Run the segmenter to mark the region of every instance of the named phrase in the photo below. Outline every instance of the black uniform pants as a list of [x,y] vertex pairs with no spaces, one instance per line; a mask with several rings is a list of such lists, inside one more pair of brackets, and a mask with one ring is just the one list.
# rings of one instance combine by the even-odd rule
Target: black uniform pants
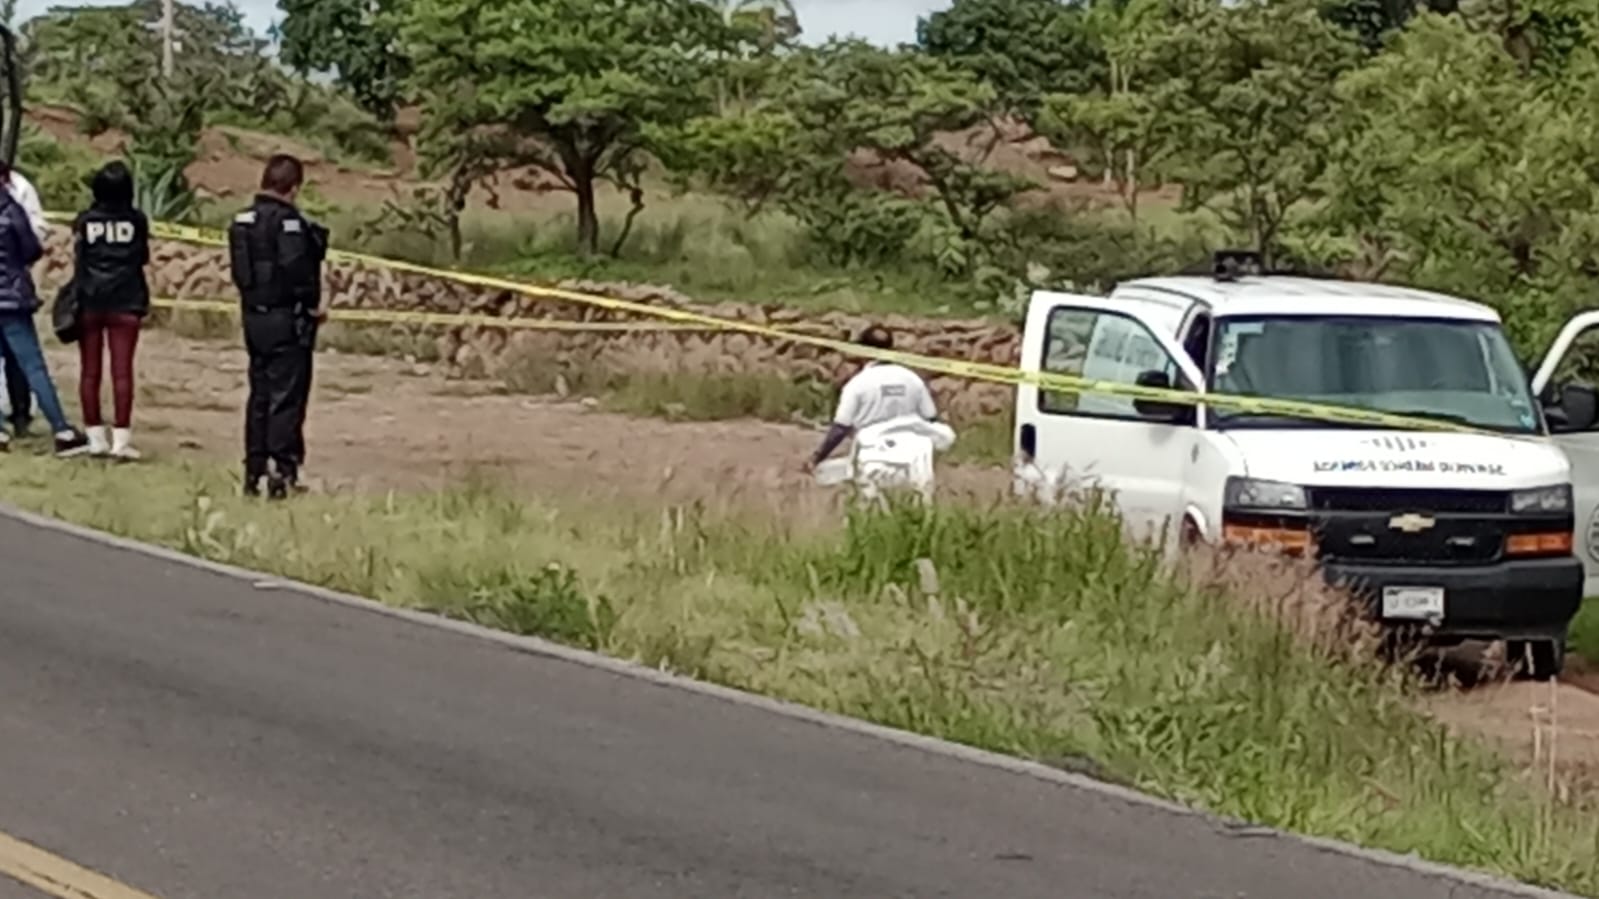
[[263,311],[248,310],[243,315],[245,343],[249,358],[249,396],[247,404],[245,434],[247,475],[253,479],[267,475],[269,461],[279,477],[296,478],[304,459],[303,425],[310,396],[311,364],[315,334],[314,322],[307,316],[286,309]]

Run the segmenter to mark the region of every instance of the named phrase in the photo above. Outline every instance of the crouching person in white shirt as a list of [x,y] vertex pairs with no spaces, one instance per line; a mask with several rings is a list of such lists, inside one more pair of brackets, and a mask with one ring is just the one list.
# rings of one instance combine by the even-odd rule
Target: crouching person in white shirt
[[[814,473],[851,436],[856,442],[850,460],[841,460],[848,473],[836,480],[855,479],[873,496],[879,486],[898,484],[913,487],[930,496],[933,478],[932,453],[946,449],[954,442],[954,431],[937,421],[938,412],[930,391],[920,376],[902,365],[872,361],[845,384],[831,427],[819,448],[805,464],[806,472]],[[893,350],[892,335],[882,326],[867,327],[857,342],[872,349]]]

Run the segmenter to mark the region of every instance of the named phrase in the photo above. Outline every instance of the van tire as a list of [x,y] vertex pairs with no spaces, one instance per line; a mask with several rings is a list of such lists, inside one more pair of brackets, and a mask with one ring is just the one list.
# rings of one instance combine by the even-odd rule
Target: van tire
[[1565,658],[1565,639],[1563,635],[1558,639],[1525,641],[1506,641],[1506,658],[1516,675],[1540,682],[1546,682],[1557,677],[1563,670]]
[[1182,521],[1180,532],[1180,547],[1185,550],[1191,549],[1203,543],[1203,535],[1198,525],[1191,517],[1185,516]]

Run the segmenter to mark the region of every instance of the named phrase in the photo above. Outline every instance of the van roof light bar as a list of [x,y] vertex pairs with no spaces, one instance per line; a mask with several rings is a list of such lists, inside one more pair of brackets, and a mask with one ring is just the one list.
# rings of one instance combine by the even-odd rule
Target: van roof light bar
[[1263,255],[1257,251],[1243,250],[1224,250],[1214,253],[1212,275],[1217,281],[1235,282],[1239,277],[1252,275],[1257,276],[1265,274]]

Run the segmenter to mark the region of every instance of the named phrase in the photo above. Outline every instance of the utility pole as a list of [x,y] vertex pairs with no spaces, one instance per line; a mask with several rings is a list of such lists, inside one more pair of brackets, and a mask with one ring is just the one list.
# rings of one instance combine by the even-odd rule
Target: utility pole
[[162,36],[162,72],[163,80],[170,83],[174,73],[174,10],[175,0],[163,0],[161,28]]

